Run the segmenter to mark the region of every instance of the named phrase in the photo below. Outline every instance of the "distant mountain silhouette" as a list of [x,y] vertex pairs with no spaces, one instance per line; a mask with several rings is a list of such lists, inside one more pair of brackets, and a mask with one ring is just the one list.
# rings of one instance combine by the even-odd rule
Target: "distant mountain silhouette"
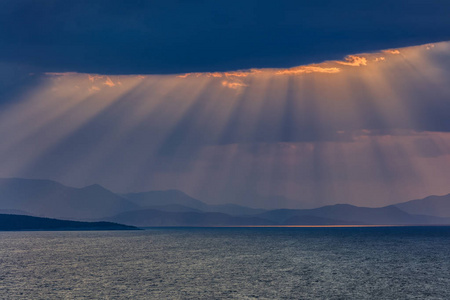
[[93,220],[111,216],[124,211],[138,209],[137,205],[104,188],[99,185],[93,185],[83,188],[78,188],[68,187],[56,182],[48,180],[41,180],[12,178],[10,179],[0,179],[0,209],[15,210],[25,211],[32,215],[46,217],[79,220]]
[[178,190],[167,190],[165,191],[151,191],[138,193],[134,193],[122,194],[123,197],[133,202],[141,207],[162,206],[172,204],[182,205],[188,207],[198,209],[206,208],[207,204],[188,195]]
[[220,212],[228,214],[237,216],[242,215],[253,215],[267,211],[268,210],[247,207],[235,204],[222,204],[220,205],[209,205],[209,206],[206,210],[206,211],[213,212]]
[[413,214],[419,214],[450,218],[450,194],[442,196],[430,196],[422,199],[412,200],[407,202],[396,204],[395,206],[408,213]]
[[[185,212],[187,207],[205,212],[219,212],[234,215],[247,215],[261,213],[267,210],[262,209],[257,209],[234,204],[229,204],[213,205],[207,204],[188,195],[178,190],[168,190],[166,191],[152,191],[137,193],[122,194],[122,196],[143,208],[150,208],[164,211],[181,212]],[[176,210],[174,205],[181,205],[180,210]],[[168,205],[172,205],[171,207],[166,206]]]
[[17,215],[0,214],[0,231],[25,230],[137,230],[138,228],[131,226],[108,222],[87,222],[71,221],[55,219],[35,217],[31,216]]
[[168,205],[153,206],[149,206],[142,209],[154,209],[162,211],[171,212],[202,212],[201,210],[194,208],[178,204],[166,204]]
[[257,209],[233,204],[209,205],[178,190],[156,191],[118,195],[97,184],[82,188],[69,187],[53,181],[28,179],[10,178],[12,179],[0,179],[0,213],[86,221],[96,221],[105,220],[139,226],[227,226],[250,225],[386,225],[431,224],[450,224],[450,195],[444,196],[432,196],[422,199],[379,208],[358,207],[346,204],[331,205],[312,209],[283,209],[269,210]]
[[255,216],[273,221],[281,224],[288,221],[293,222],[293,217],[297,217],[301,221],[300,217],[313,217],[322,218],[334,221],[338,224],[384,225],[424,224],[449,224],[450,220],[431,216],[413,215],[407,213],[394,206],[390,206],[379,208],[373,208],[361,207],[345,204],[334,205],[326,206],[314,209],[306,209],[300,210],[288,209],[272,210]]
[[227,226],[252,225],[409,225],[442,224],[450,224],[450,220],[431,216],[413,215],[408,214],[393,206],[381,208],[372,208],[358,207],[350,205],[333,205],[314,209],[296,210],[288,209],[274,210],[255,215],[251,215],[233,216],[221,213],[207,212],[171,212],[154,209],[148,209],[126,212],[117,215],[105,220],[136,226]]
[[130,225],[143,227],[150,226],[227,226],[250,225],[275,225],[276,223],[265,219],[249,216],[233,216],[221,213],[213,212],[170,212],[153,209],[146,209],[137,211],[125,212],[108,219],[108,221],[117,222]]

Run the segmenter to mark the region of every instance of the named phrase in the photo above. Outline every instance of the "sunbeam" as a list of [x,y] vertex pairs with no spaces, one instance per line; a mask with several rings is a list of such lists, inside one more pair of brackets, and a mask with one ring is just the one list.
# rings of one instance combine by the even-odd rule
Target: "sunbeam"
[[446,178],[450,178],[450,81],[450,42],[445,42],[348,56],[343,61],[332,61],[284,69],[254,69],[223,72],[164,75],[114,75],[67,73],[30,74],[39,77],[41,84],[24,91],[0,111],[0,175],[56,179],[77,186],[99,183],[119,192],[158,189],[179,189],[210,203],[230,202],[258,207],[312,207],[341,202],[370,206],[380,206],[433,193],[441,194],[450,192]]

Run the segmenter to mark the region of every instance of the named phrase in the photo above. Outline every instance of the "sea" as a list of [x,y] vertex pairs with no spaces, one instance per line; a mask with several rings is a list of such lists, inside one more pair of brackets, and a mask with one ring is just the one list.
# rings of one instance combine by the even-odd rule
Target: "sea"
[[256,228],[151,228],[139,231],[68,231],[0,232],[0,299],[359,299],[450,299],[450,227],[300,227]]

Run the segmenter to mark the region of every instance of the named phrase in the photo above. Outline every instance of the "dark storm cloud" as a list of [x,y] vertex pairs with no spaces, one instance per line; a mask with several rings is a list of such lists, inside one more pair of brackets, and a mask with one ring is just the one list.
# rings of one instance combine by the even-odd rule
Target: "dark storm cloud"
[[41,67],[45,71],[63,72],[68,71],[102,73],[175,73],[199,71],[214,71],[264,67],[285,67],[340,58],[347,54],[440,41],[450,39],[450,3],[446,0],[425,1],[421,0],[386,0],[346,1],[338,0],[294,1],[138,1],[126,0],[119,1],[103,0],[75,1],[33,0],[5,0],[0,3],[0,60]]

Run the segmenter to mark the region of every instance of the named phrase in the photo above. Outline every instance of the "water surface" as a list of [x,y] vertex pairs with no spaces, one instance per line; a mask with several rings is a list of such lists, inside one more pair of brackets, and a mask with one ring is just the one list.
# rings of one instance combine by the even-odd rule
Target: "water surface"
[[350,299],[450,299],[450,227],[368,227],[364,228],[188,228],[152,229],[143,231],[103,232],[0,232],[0,299],[77,299],[81,298],[112,299]]

